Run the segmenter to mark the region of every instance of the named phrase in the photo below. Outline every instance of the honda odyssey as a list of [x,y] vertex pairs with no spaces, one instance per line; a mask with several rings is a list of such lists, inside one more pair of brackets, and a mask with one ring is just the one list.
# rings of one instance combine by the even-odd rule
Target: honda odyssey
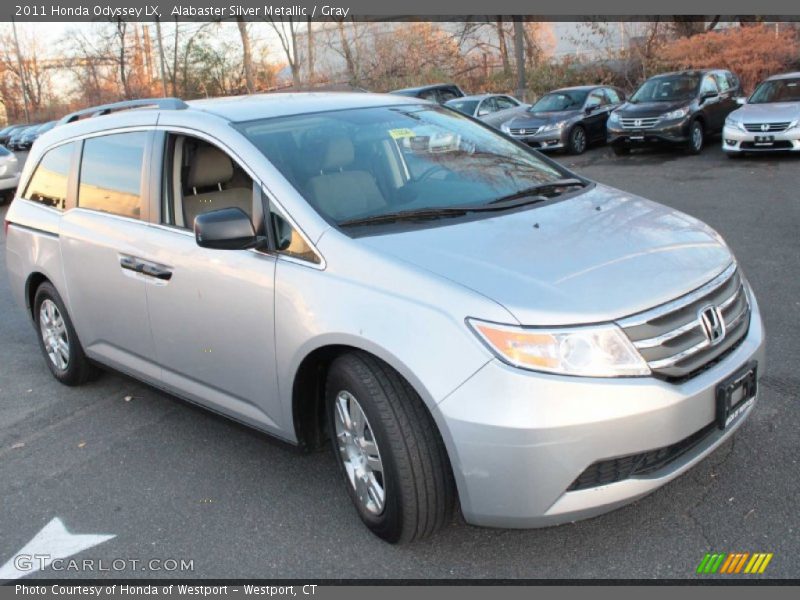
[[728,246],[713,229],[686,214],[578,176],[526,146],[464,115],[415,98],[367,94],[275,94],[188,102],[175,99],[140,100],[88,109],[68,116],[35,143],[6,219],[8,271],[13,295],[31,319],[45,363],[58,381],[71,386],[89,381],[101,364],[309,450],[331,443],[347,491],[367,528],[391,543],[427,536],[446,524],[457,505],[469,524],[503,527],[537,527],[588,518],[640,498],[685,472],[726,441],[752,412],[764,366],[764,332],[756,298]]

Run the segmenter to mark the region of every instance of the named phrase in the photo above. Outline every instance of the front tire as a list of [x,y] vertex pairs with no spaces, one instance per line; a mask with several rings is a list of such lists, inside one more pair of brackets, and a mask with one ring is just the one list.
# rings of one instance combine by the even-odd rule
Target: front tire
[[62,299],[50,282],[44,282],[36,289],[33,314],[37,326],[39,345],[48,367],[55,378],[64,385],[75,386],[84,383],[96,375],[96,369],[84,353]]
[[359,351],[339,356],[330,367],[325,391],[329,430],[334,452],[348,492],[363,522],[377,536],[391,543],[407,542],[429,536],[442,527],[451,517],[455,499],[455,487],[446,451],[432,418],[421,400],[408,383],[393,369],[373,356]]
[[567,150],[569,154],[575,155],[579,155],[586,151],[588,143],[586,131],[584,127],[576,124],[570,132],[568,141]]
[[703,124],[698,120],[694,120],[690,127],[689,145],[687,149],[687,152],[692,155],[697,155],[701,153],[704,147],[705,135]]

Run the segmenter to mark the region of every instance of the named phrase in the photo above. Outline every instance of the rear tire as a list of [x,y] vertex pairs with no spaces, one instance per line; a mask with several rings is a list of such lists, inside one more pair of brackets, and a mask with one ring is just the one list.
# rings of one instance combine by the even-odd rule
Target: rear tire
[[[407,542],[429,536],[445,525],[451,519],[455,498],[455,487],[447,454],[437,429],[423,402],[407,382],[393,369],[375,357],[362,352],[353,352],[338,357],[330,367],[325,392],[329,432],[334,452],[348,492],[363,522],[374,534],[390,543]],[[345,426],[350,419],[352,427]]]
[[613,153],[617,156],[625,156],[630,155],[631,149],[625,146],[617,145],[612,145],[612,149]]
[[61,297],[51,283],[45,281],[36,289],[33,314],[38,334],[39,345],[48,367],[55,378],[64,385],[75,386],[84,383],[94,377],[98,371],[85,355]]

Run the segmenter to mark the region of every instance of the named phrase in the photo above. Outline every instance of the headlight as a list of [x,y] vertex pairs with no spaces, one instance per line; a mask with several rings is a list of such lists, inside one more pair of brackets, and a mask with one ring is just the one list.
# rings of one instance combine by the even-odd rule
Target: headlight
[[674,120],[684,118],[688,113],[688,109],[682,108],[660,115],[662,120]]
[[747,131],[746,130],[742,122],[730,116],[725,119],[725,126],[729,127],[743,131]]
[[799,125],[800,124],[800,120],[796,119],[797,120],[792,121],[787,128],[788,129],[793,129]]
[[619,115],[615,112],[611,112],[608,119],[608,123],[617,123],[619,120]]
[[517,367],[538,371],[578,376],[599,377],[644,376],[650,374],[650,369],[624,333],[615,325],[609,324],[581,327],[549,328],[527,328],[496,324],[470,319],[468,323],[479,337],[502,361]]
[[510,128],[508,123],[507,122],[501,124],[501,131],[508,133],[510,132]]
[[559,130],[563,128],[567,121],[561,121],[551,124],[547,124],[542,127],[541,132],[546,132],[550,131]]

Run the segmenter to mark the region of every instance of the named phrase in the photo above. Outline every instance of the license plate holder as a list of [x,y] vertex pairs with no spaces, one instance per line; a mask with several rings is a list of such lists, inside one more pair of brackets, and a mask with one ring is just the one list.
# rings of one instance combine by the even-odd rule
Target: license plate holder
[[735,373],[717,385],[715,394],[716,404],[716,424],[719,429],[724,430],[740,418],[743,413],[754,403],[757,390],[757,364],[754,360],[745,365]]
[[775,140],[775,136],[767,135],[763,135],[765,136],[758,135],[760,136],[755,136],[755,143],[760,144],[772,144]]

